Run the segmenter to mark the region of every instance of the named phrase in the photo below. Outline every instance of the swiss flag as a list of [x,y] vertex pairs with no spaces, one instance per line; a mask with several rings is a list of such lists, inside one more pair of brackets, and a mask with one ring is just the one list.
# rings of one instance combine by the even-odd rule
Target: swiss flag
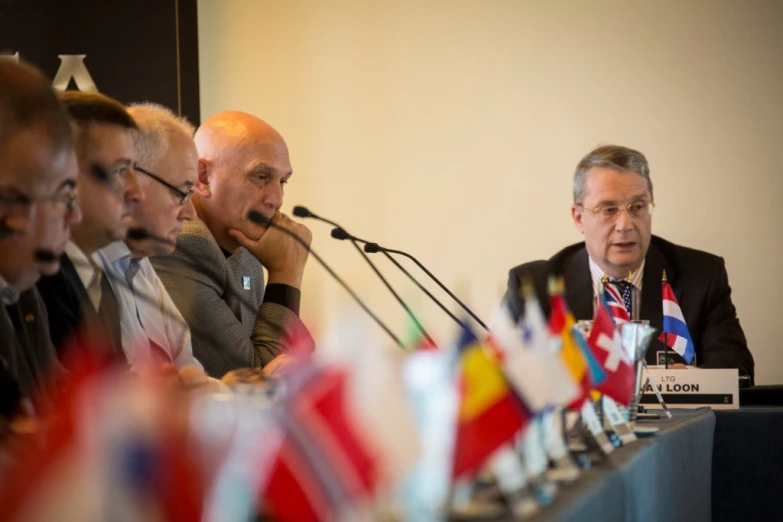
[[596,389],[605,394],[624,406],[628,406],[632,400],[634,389],[635,377],[633,363],[623,349],[620,337],[613,321],[605,300],[601,299],[598,308],[587,343],[593,354],[606,371],[607,378]]

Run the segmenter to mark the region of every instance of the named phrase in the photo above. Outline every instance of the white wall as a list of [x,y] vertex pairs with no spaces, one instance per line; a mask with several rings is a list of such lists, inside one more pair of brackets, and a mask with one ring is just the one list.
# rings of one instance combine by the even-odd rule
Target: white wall
[[[781,307],[783,236],[777,223],[783,203],[783,174],[779,157],[783,139],[783,3],[776,0],[669,0],[653,2],[610,1],[346,0],[199,0],[199,28],[202,117],[228,108],[256,113],[277,127],[289,142],[295,174],[284,209],[301,203],[344,224],[350,231],[414,253],[488,319],[502,292],[509,267],[546,256],[581,238],[570,221],[571,174],[580,157],[599,143],[613,142],[641,149],[650,160],[657,204],[653,231],[673,241],[725,256],[736,305],[756,361],[757,383],[783,382],[783,359],[779,355]],[[400,310],[350,246],[330,239],[328,226],[309,221],[315,235],[314,245],[400,333],[410,330]],[[304,316],[321,333],[348,298],[311,259],[305,281]],[[425,324],[442,340],[454,332],[446,317],[378,258],[379,263],[422,313]]]

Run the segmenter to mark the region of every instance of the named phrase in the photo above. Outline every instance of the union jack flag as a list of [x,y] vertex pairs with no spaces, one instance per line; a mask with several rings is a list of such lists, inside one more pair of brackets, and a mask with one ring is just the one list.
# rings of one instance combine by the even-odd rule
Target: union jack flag
[[618,325],[631,322],[630,316],[624,304],[622,296],[616,286],[607,281],[603,283],[604,291],[604,296],[610,312],[615,324]]

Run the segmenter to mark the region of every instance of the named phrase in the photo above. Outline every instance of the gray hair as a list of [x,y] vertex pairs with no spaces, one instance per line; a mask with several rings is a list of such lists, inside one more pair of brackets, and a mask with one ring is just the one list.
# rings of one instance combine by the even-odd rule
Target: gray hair
[[595,149],[582,158],[576,168],[573,179],[573,195],[574,203],[579,204],[584,196],[585,173],[593,168],[604,168],[625,173],[637,173],[646,179],[651,197],[653,190],[648,162],[644,155],[636,150],[617,145],[606,145]]
[[138,130],[132,132],[137,161],[141,167],[148,168],[168,150],[171,134],[183,134],[192,140],[196,128],[186,119],[175,114],[169,109],[161,105],[153,103],[130,104],[128,111],[136,122]]

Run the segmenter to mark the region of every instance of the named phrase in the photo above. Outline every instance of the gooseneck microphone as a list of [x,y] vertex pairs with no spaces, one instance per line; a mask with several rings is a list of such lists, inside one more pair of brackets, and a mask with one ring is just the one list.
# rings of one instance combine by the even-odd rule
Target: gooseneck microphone
[[419,268],[445,292],[467,313],[483,328],[488,332],[489,329],[483,321],[455,295],[433,274],[421,263],[413,256],[405,252],[383,247],[376,243],[368,242],[364,246],[365,253],[372,253],[383,252],[400,255],[409,259],[415,263]]
[[138,241],[149,240],[158,243],[160,243],[172,246],[176,246],[176,243],[163,237],[155,235],[143,228],[131,228],[127,230],[126,237],[127,240]]
[[[437,305],[454,321],[463,329],[468,329],[467,325],[463,322],[455,315],[439,300],[427,289],[406,269],[386,251],[381,251],[392,264],[393,264],[402,272],[426,295]],[[341,240],[348,239],[366,244],[370,242],[349,234],[344,229],[337,227],[332,230],[331,234],[333,238]]]
[[247,213],[247,218],[258,226],[275,228],[294,239],[313,256],[316,260],[330,275],[338,284],[343,287],[354,300],[381,328],[400,348],[405,349],[405,345],[400,340],[358,296],[334,271],[301,237],[292,231],[275,223],[271,220],[259,212],[252,210]]
[[[294,215],[298,217],[310,217],[329,224],[337,228],[332,232],[332,237],[349,240],[360,255],[365,260],[392,295],[402,307],[417,329],[431,345],[435,346],[437,345],[415,316],[410,308],[403,300],[373,262],[369,258],[358,244],[356,239],[338,224],[332,221],[317,215],[313,213],[304,207],[296,206],[294,209]],[[339,231],[340,238],[336,235],[334,231]]]
[[[471,310],[433,274],[424,265],[411,255],[402,251],[382,247],[377,243],[365,241],[354,237],[356,241],[364,243],[364,253],[376,253],[381,252],[387,255],[391,259],[390,254],[394,254],[404,256],[412,261],[432,280],[447,294],[472,318],[483,328],[488,331],[489,330],[485,323]],[[297,206],[292,210],[295,216],[304,218],[311,217],[329,223],[345,232],[340,226],[315,214],[305,207],[301,206]],[[336,233],[341,236],[341,231]],[[449,313],[453,318],[453,314]]]

